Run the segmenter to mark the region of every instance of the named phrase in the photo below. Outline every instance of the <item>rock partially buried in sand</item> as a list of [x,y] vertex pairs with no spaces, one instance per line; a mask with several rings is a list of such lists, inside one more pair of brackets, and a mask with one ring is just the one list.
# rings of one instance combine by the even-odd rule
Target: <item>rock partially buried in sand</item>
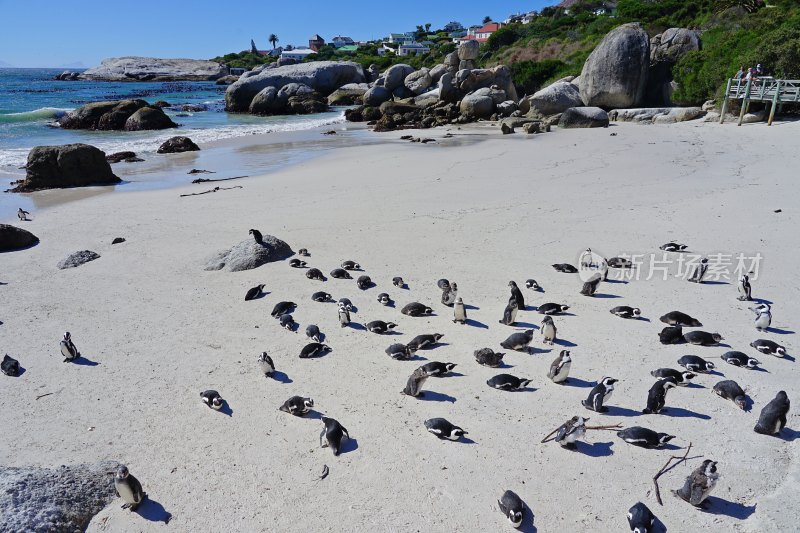
[[65,466],[55,469],[35,467],[0,467],[0,521],[3,525],[3,531],[84,531],[93,517],[115,499],[113,476],[107,474],[116,470],[118,464],[113,461],[100,463]]
[[190,138],[183,136],[178,136],[170,138],[166,141],[158,148],[157,153],[161,154],[170,153],[178,153],[190,151],[199,151],[200,149]]
[[29,153],[26,166],[26,178],[22,183],[12,190],[12,192],[27,192],[46,189],[115,184],[122,182],[112,171],[104,152],[93,146],[79,143],[55,146],[36,146]]
[[607,127],[609,124],[609,118],[607,113],[603,109],[596,107],[583,107],[579,108],[572,108],[568,109],[562,114],[557,127],[566,129],[573,128],[588,128]]
[[118,237],[113,239],[112,244],[117,244],[126,242],[126,239],[121,237]]
[[243,240],[230,249],[219,252],[209,259],[204,268],[207,271],[224,270],[232,272],[244,271],[257,268],[267,263],[284,260],[295,254],[286,242],[270,235],[263,235],[263,241],[260,245],[252,239]]
[[18,250],[30,247],[38,243],[39,239],[34,235],[26,230],[5,224],[0,224],[0,252]]
[[72,254],[62,260],[57,264],[57,268],[62,269],[74,268],[97,259],[101,256],[93,251],[83,250]]

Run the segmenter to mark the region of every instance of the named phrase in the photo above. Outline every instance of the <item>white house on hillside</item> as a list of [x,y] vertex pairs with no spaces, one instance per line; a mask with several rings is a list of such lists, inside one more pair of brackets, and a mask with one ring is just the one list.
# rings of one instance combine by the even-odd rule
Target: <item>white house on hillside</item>
[[421,55],[430,51],[430,47],[424,45],[419,43],[409,43],[405,44],[401,44],[398,49],[397,54],[399,56]]
[[292,50],[284,50],[281,55],[281,59],[287,60],[287,59],[299,61],[303,61],[306,57],[317,52],[309,48],[297,48]]
[[411,43],[415,41],[415,34],[408,32],[404,33],[393,33],[389,35],[387,41],[392,44],[404,44]]
[[350,37],[346,36],[334,36],[331,42],[335,48],[341,48],[341,47],[355,44],[354,40]]

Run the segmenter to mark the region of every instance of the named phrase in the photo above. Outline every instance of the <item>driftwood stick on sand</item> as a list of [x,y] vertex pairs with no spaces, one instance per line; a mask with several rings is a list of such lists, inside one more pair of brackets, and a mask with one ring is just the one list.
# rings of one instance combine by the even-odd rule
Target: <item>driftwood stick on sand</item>
[[[671,456],[666,463],[657,473],[653,478],[655,488],[656,498],[659,504],[663,506],[663,502],[661,498],[658,480],[662,475],[686,460],[693,444],[690,442],[683,457]],[[673,464],[670,464],[673,460],[677,461]]]
[[[586,430],[610,430],[621,429],[623,425],[619,424],[600,426],[586,426]],[[556,434],[558,430],[561,426],[552,431],[539,442],[545,443],[552,439],[550,438]]]
[[216,182],[226,181],[240,179],[250,177],[246,175],[245,176],[241,176],[225,178],[216,179],[198,178],[192,181],[191,183],[195,184],[199,183]]
[[213,189],[197,193],[181,194],[180,197],[194,196],[217,192],[223,190],[229,190],[239,188],[244,188],[241,186],[236,186],[232,187],[226,187],[228,188],[220,187],[216,187]]
[[36,396],[35,400],[36,399],[37,400],[44,397],[55,394],[54,392],[49,392],[51,393],[47,393],[40,395]]

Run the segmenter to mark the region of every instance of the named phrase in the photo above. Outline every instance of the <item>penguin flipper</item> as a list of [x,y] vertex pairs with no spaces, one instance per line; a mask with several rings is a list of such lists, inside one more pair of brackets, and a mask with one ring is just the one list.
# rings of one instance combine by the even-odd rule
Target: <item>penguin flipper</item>
[[320,444],[321,448],[322,448],[328,447],[328,443],[326,438],[325,440],[326,433],[326,429],[324,428],[323,428],[320,434]]
[[599,412],[601,411],[603,407],[602,403],[603,399],[603,395],[597,393],[593,399],[593,406],[594,410]]

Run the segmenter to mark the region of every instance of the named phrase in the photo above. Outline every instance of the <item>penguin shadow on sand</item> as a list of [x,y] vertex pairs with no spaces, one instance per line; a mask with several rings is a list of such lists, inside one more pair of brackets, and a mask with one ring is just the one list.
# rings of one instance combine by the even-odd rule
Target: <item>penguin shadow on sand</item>
[[623,407],[615,406],[606,406],[608,410],[601,414],[608,416],[625,417],[635,417],[642,416],[641,410],[634,410]]
[[712,286],[717,285],[730,285],[730,282],[725,281],[711,280],[705,280],[701,282],[698,284],[703,285],[708,285]]
[[168,524],[172,518],[172,515],[164,508],[162,504],[152,499],[148,495],[139,505],[135,512],[137,514],[146,520],[153,522],[163,522],[164,524]]
[[722,515],[741,520],[745,520],[755,513],[756,509],[756,504],[750,506],[726,500],[722,498],[714,496],[708,496],[704,503],[704,507],[698,509],[703,512],[715,515]]
[[660,415],[673,418],[696,418],[702,420],[712,420],[709,415],[678,407],[668,406],[662,409]]
[[517,321],[513,323],[508,326],[516,328],[520,328],[524,331],[525,330],[529,330],[533,329],[534,330],[539,329],[539,326],[535,324],[527,322]]
[[614,454],[612,447],[615,443],[611,441],[607,442],[600,442],[588,443],[584,441],[578,441],[575,443],[577,447],[575,451],[584,455],[591,457],[607,457]]
[[75,359],[70,363],[80,366],[92,367],[100,365],[100,363],[89,359],[82,355]]
[[623,297],[621,296],[612,294],[604,293],[596,293],[592,295],[593,298],[604,299],[618,299]]
[[342,442],[339,450],[339,454],[342,455],[356,451],[359,447],[358,440],[353,437],[349,437]]
[[351,321],[348,325],[348,327],[354,330],[361,331],[367,331],[367,329],[365,325],[360,323]]
[[429,390],[425,389],[417,398],[423,401],[443,402],[456,403],[456,398],[447,394]]
[[800,432],[790,428],[786,427],[778,434],[774,436],[777,438],[783,440],[787,442],[792,442],[796,440],[800,437]]
[[570,376],[563,383],[563,385],[568,387],[585,388],[592,388],[598,383],[594,382],[591,382],[583,380],[582,379]]
[[488,325],[476,320],[467,318],[464,323],[469,326],[475,327],[483,329],[489,329]]
[[480,310],[480,307],[478,307],[474,305],[468,304],[464,304],[465,311],[466,310]]
[[280,383],[285,384],[289,384],[294,382],[286,373],[276,370],[271,373],[270,378]]
[[577,347],[577,344],[562,338],[558,338],[554,340],[554,344],[559,346],[566,347]]
[[218,410],[216,411],[218,412],[225,415],[229,417],[232,417],[233,413],[233,411],[229,404],[229,403],[226,399],[223,403],[222,407]]
[[767,328],[767,333],[771,333],[781,335],[791,335],[797,333],[794,331],[780,328],[771,327]]

